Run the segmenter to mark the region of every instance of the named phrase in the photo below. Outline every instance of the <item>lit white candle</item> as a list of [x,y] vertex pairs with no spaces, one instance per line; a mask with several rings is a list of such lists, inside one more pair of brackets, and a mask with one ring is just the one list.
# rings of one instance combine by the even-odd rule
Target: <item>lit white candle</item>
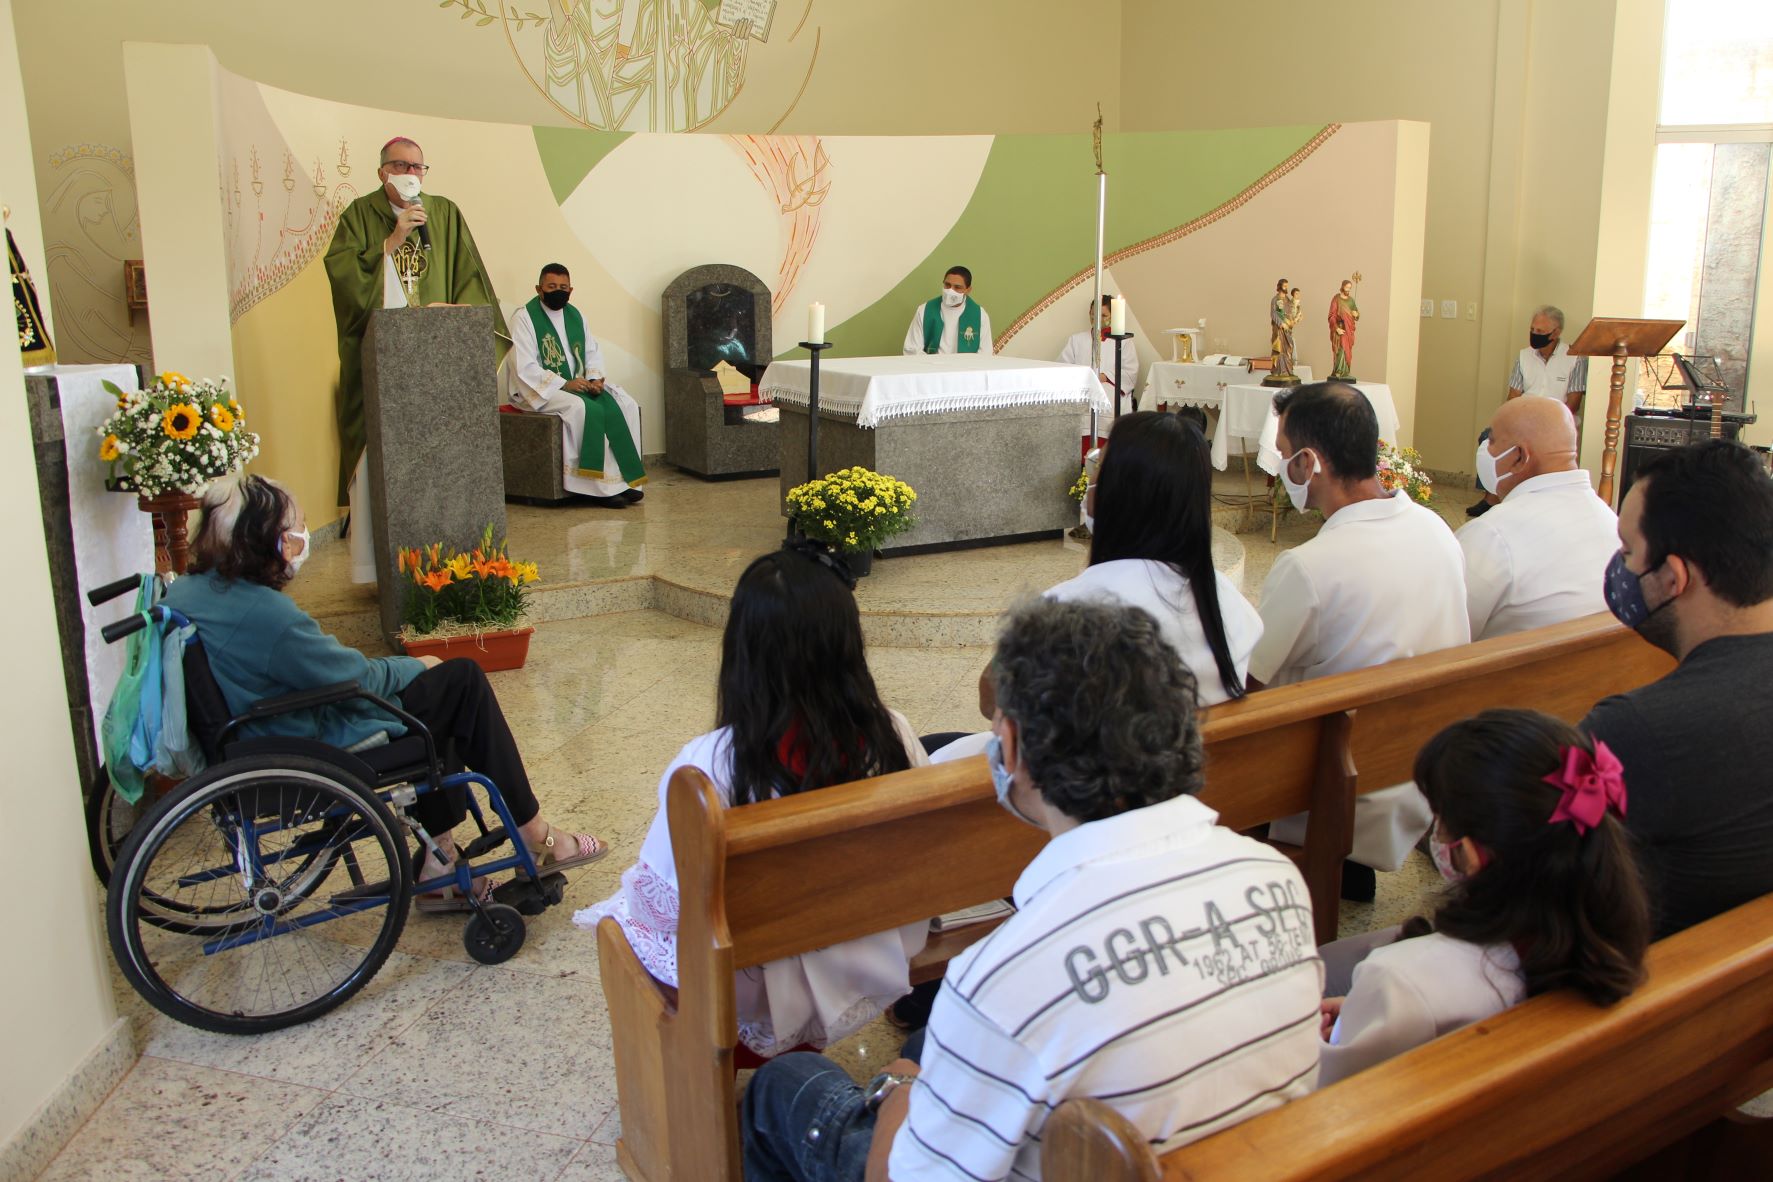
[[1126,331],[1126,301],[1119,296],[1113,298],[1111,305],[1111,335],[1123,335]]
[[825,305],[819,302],[815,302],[809,305],[809,315],[808,342],[816,344],[824,342],[825,310]]

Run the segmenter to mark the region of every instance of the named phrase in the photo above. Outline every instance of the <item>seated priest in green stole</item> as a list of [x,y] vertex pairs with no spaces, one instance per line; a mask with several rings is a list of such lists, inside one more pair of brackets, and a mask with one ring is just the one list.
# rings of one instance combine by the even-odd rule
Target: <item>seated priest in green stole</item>
[[638,404],[628,394],[608,382],[598,342],[587,332],[583,317],[570,303],[572,284],[567,267],[551,262],[542,269],[534,298],[510,314],[509,325],[512,347],[499,371],[501,394],[520,409],[559,415],[563,421],[565,488],[607,508],[624,508],[644,497],[638,486],[647,479],[639,454],[640,429]]
[[[374,309],[446,304],[497,307],[495,292],[463,215],[450,200],[421,191],[428,166],[416,141],[399,136],[382,147],[378,175],[382,185],[344,207],[324,260],[332,291],[339,345],[340,385],[336,410],[340,445],[339,504],[351,504],[350,539],[354,582],[374,582],[374,550],[370,534],[367,466],[363,461],[366,432],[363,407],[362,341]],[[489,343],[492,349],[503,349],[496,336]],[[489,349],[489,361],[499,355]]]
[[968,353],[992,354],[993,350],[990,319],[985,310],[970,297],[972,274],[965,266],[954,266],[945,273],[941,294],[915,309],[903,348],[904,355]]

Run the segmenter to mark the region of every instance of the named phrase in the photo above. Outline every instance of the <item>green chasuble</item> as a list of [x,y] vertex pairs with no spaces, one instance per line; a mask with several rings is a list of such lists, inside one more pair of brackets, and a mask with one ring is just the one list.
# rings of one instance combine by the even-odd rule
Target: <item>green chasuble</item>
[[[340,445],[339,506],[347,505],[350,484],[366,442],[363,412],[362,344],[371,311],[383,306],[384,262],[383,243],[395,227],[395,214],[384,189],[380,187],[344,207],[324,261],[331,287],[338,337],[340,372],[337,417]],[[463,215],[450,200],[427,192],[422,198],[433,248],[424,254],[426,267],[408,299],[411,306],[441,303],[487,306],[498,307],[493,287]],[[503,355],[505,343],[497,338],[495,361]],[[416,230],[407,240],[416,250],[420,243]]]
[[[957,353],[978,353],[981,342],[981,308],[968,296],[965,300],[957,324]],[[924,341],[923,350],[927,355],[939,352],[942,334],[941,297],[934,297],[924,305]]]
[[[593,479],[607,479],[604,469],[606,449],[616,457],[622,480],[633,488],[646,481],[645,472],[626,420],[614,398],[607,394],[575,393],[585,406],[585,419],[580,446],[578,474]],[[581,313],[569,304],[561,311],[567,339],[563,345],[539,297],[524,305],[537,336],[537,359],[541,366],[564,380],[583,372],[586,361],[586,333]]]

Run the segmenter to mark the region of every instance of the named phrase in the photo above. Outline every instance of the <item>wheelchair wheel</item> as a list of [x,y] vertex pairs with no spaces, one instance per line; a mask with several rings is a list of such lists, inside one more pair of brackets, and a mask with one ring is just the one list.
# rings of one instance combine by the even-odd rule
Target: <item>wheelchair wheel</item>
[[521,913],[514,907],[499,903],[488,903],[468,920],[463,933],[464,946],[472,958],[481,964],[494,965],[508,960],[520,950],[526,938],[526,929]]
[[85,804],[86,825],[92,866],[101,884],[107,884],[118,853],[130,833],[153,801],[148,797],[132,805],[118,795],[111,785],[105,770],[101,767],[89,789]]
[[[222,1033],[261,1033],[306,1022],[341,1004],[368,982],[390,954],[404,926],[411,891],[402,832],[386,805],[364,783],[333,765],[301,756],[260,756],[225,763],[189,781],[150,808],[119,853],[107,896],[107,930],[116,960],[130,984],[160,1011],[187,1025]],[[321,890],[341,865],[349,877]]]

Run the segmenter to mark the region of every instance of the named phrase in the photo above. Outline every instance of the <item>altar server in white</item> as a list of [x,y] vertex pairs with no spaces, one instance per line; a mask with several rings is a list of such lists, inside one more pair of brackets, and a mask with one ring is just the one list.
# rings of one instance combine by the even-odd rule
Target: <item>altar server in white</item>
[[945,273],[942,290],[939,295],[919,305],[914,312],[903,346],[903,355],[971,353],[990,355],[993,351],[991,324],[988,313],[970,297],[973,273],[965,266],[953,266]]
[[607,381],[599,344],[586,330],[582,316],[570,303],[571,277],[564,265],[551,263],[542,268],[534,299],[514,310],[508,318],[512,347],[499,369],[500,395],[521,409],[559,415],[564,421],[563,463],[566,489],[607,508],[624,508],[644,497],[639,487],[647,478],[639,455],[640,429],[638,404],[624,391]]
[[1588,474],[1577,466],[1577,432],[1574,418],[1562,401],[1531,395],[1505,402],[1492,418],[1488,439],[1477,446],[1476,467],[1481,486],[1503,498],[1493,511],[1466,524],[1456,535],[1465,556],[1468,612],[1473,640],[1508,634],[1606,611],[1603,574],[1618,546],[1616,513],[1594,493]]
[[[1249,663],[1251,682],[1266,686],[1283,685],[1364,668],[1469,642],[1462,554],[1451,530],[1433,511],[1412,502],[1402,490],[1387,494],[1377,478],[1378,423],[1369,401],[1351,385],[1320,381],[1277,394],[1277,445],[1284,458],[1280,475],[1295,509],[1318,509],[1326,519],[1317,537],[1279,555],[1259,597],[1264,630]],[[1396,870],[1431,822],[1426,801],[1412,784],[1403,784],[1361,796],[1357,801],[1353,861],[1369,868]],[[1304,814],[1271,825],[1273,837],[1296,844],[1304,839]],[[1371,897],[1370,874],[1352,870],[1344,876],[1349,897]]]
[[[1115,365],[1113,343],[1105,340],[1109,331],[1112,296],[1103,294],[1100,304],[1097,335],[1093,340],[1089,331],[1084,330],[1071,334],[1056,360],[1062,363],[1096,367],[1096,357],[1093,349],[1096,341],[1102,342],[1102,346],[1098,376],[1106,390],[1113,390],[1114,383],[1111,371]],[[1130,342],[1125,342],[1120,367],[1121,414],[1134,410],[1139,370],[1137,353]]]

